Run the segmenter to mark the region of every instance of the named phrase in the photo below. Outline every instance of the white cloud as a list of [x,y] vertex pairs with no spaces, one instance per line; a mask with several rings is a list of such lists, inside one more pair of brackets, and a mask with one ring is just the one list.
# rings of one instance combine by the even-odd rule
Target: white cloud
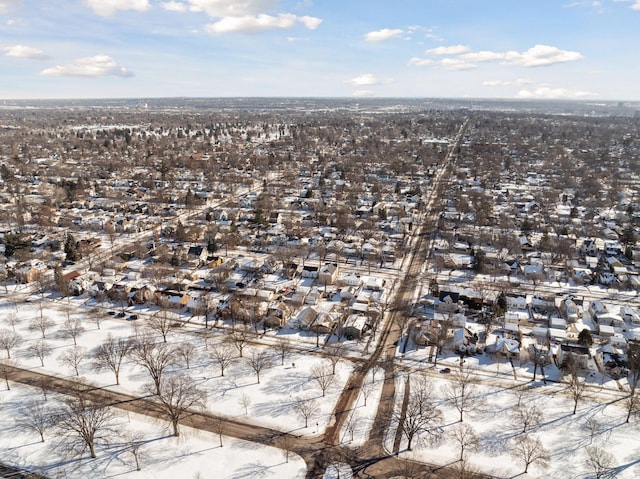
[[354,86],[359,87],[357,86],[375,85],[381,83],[379,79],[375,75],[368,73],[366,73],[346,81],[348,83]]
[[506,64],[513,64],[528,67],[544,66],[559,63],[575,61],[582,59],[584,57],[579,52],[562,50],[556,47],[538,44],[524,52],[510,51],[504,52],[482,51],[465,53],[459,56],[460,59],[472,62],[503,61]]
[[420,67],[429,66],[435,65],[435,61],[430,59],[425,59],[417,57],[413,57],[408,61],[408,65]]
[[372,31],[365,34],[365,40],[369,42],[380,42],[396,38],[403,34],[405,32],[401,29],[391,29],[386,28],[376,31]]
[[436,41],[444,41],[444,38],[435,34],[431,33],[428,33],[424,35],[427,38]]
[[293,27],[298,21],[310,29],[315,29],[323,20],[312,17],[299,17],[293,14],[283,13],[276,16],[264,14],[260,14],[256,16],[246,16],[238,17],[232,16],[224,17],[217,21],[206,26],[207,31],[214,34],[235,33],[239,32],[252,33],[276,29],[287,29]]
[[525,99],[562,99],[560,98],[573,99],[591,97],[597,96],[595,93],[581,90],[571,90],[563,88],[556,88],[546,87],[539,87],[533,90],[522,90],[518,92],[517,97]]
[[440,61],[440,63],[445,69],[454,71],[465,70],[476,68],[476,65],[457,58],[445,58]]
[[520,86],[533,83],[530,79],[523,78],[519,78],[515,80],[496,80],[484,81],[483,84],[485,86],[492,86],[490,87],[499,86],[514,86],[512,85]]
[[152,8],[148,0],[85,0],[85,3],[97,14],[103,16],[110,16],[119,10],[132,10],[142,12]]
[[10,9],[18,5],[21,1],[22,0],[0,0],[0,13],[8,12]]
[[40,74],[44,76],[51,76],[58,77],[62,76],[83,77],[100,77],[109,76],[132,77],[134,73],[119,65],[110,57],[106,55],[96,55],[96,56],[78,59],[72,63],[56,66],[42,70]]
[[277,6],[278,0],[188,0],[192,11],[205,11],[209,16],[217,18],[230,17],[246,17],[255,16],[274,9]]
[[460,55],[460,58],[467,61],[484,62],[488,61],[505,60],[510,57],[515,57],[519,55],[516,51],[503,53],[488,51],[479,51],[477,52],[473,52],[467,53]]
[[184,3],[175,1],[170,1],[168,2],[163,2],[160,4],[162,9],[169,11],[180,12],[186,12],[188,9],[188,5]]
[[4,49],[6,56],[31,59],[42,60],[49,58],[43,51],[37,48],[27,46],[23,45],[15,45],[13,46],[5,47]]
[[430,49],[426,51],[427,54],[434,55],[439,55],[443,56],[448,55],[459,55],[467,52],[470,50],[469,47],[462,45],[455,45],[451,46],[442,46]]
[[307,16],[300,16],[302,17],[298,17],[298,19],[307,29],[314,30],[321,24],[323,20],[319,18],[315,17]]
[[518,57],[512,60],[512,62],[526,67],[549,65],[557,63],[576,61],[584,57],[578,52],[561,50],[556,47],[538,44],[523,53]]
[[613,0],[617,3],[618,2],[631,2],[633,3],[630,8],[631,8],[635,10],[640,10],[640,0]]

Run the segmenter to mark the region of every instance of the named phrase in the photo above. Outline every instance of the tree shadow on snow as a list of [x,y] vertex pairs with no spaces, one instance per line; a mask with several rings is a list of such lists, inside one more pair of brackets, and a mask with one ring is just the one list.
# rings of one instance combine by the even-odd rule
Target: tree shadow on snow
[[310,379],[308,374],[298,373],[290,373],[288,374],[281,374],[271,377],[268,383],[265,383],[262,389],[263,393],[268,394],[276,394],[280,396],[284,395],[296,393],[307,390],[306,386]]
[[268,401],[269,400],[256,404],[252,407],[253,411],[253,415],[271,417],[278,417],[291,414],[293,408],[292,403],[286,400],[278,400]]
[[487,453],[493,455],[497,455],[505,453],[511,449],[508,444],[510,440],[519,434],[506,429],[500,429],[480,435],[480,442],[482,445],[482,449]]
[[273,466],[268,466],[255,462],[244,465],[235,471],[237,472],[232,475],[232,479],[258,479],[271,476],[275,473],[271,470]]

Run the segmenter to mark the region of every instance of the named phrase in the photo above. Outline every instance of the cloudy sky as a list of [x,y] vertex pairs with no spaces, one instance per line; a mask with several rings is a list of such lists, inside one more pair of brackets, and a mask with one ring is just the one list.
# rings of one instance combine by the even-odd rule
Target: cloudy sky
[[0,98],[77,98],[263,96],[359,97],[470,97],[640,100],[640,0],[573,1],[569,0],[0,0]]

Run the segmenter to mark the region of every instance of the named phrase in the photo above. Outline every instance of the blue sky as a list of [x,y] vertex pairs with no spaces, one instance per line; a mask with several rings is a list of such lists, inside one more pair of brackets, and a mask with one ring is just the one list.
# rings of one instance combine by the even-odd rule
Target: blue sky
[[550,98],[626,100],[640,100],[640,0],[603,0],[599,1],[545,0],[0,0],[0,98],[98,98],[256,96]]

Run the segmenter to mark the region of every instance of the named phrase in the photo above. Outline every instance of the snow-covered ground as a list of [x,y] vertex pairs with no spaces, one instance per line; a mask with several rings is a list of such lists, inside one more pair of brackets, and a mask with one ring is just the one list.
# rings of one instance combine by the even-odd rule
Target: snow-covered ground
[[[331,419],[331,411],[352,369],[351,362],[343,360],[337,364],[334,384],[329,387],[324,398],[318,383],[312,379],[311,370],[316,366],[332,367],[329,360],[310,354],[294,351],[286,357],[283,366],[279,353],[268,344],[247,344],[243,350],[243,358],[238,357],[226,368],[224,377],[220,375],[220,369],[210,356],[211,349],[222,343],[227,335],[226,331],[213,331],[205,342],[201,333],[204,329],[186,327],[170,331],[166,339],[170,347],[188,343],[196,347],[188,370],[182,361],[168,368],[168,373],[188,373],[208,395],[207,408],[210,412],[241,420],[248,416],[252,422],[284,431],[305,435],[322,433]],[[73,340],[62,337],[61,329],[66,319],[66,308],[70,309],[72,318],[79,317],[85,329],[76,341],[89,354],[110,334],[116,337],[131,337],[144,329],[145,317],[134,321],[109,317],[98,327],[88,316],[104,312],[92,313],[89,308],[78,308],[80,300],[71,299],[69,304],[64,300],[43,302],[43,315],[56,324],[47,330],[44,340],[52,347],[52,354],[44,359],[44,368],[40,360],[29,353],[28,346],[42,339],[41,332],[29,330],[29,323],[40,314],[40,302],[29,302],[17,306],[5,303],[0,305],[4,318],[8,314],[15,314],[20,318],[15,330],[24,340],[12,354],[20,366],[63,377],[76,377],[73,369],[60,362],[60,355],[73,348]],[[109,371],[96,372],[91,359],[84,360],[79,367],[80,375],[99,386],[110,387],[118,391],[135,394],[142,391],[144,384],[151,382],[148,373],[128,357],[124,362],[120,374],[120,386],[115,386],[115,376]],[[259,385],[256,376],[247,359],[253,352],[266,351],[272,355],[272,365],[261,372]],[[304,421],[295,414],[294,404],[300,400],[311,400],[317,404],[319,410],[309,419],[309,428],[304,428]],[[250,398],[246,415],[241,399],[244,395]],[[0,329],[11,329],[11,327],[0,323]],[[156,340],[163,341],[159,335]]]
[[[223,436],[221,448],[219,435],[183,427],[179,437],[173,437],[164,423],[131,413],[120,412],[115,420],[119,434],[111,436],[108,444],[98,442],[97,459],[89,459],[87,454],[81,457],[70,457],[61,453],[64,447],[53,430],[45,430],[45,442],[41,442],[39,435],[15,424],[22,408],[33,401],[40,401],[43,407],[54,409],[57,402],[56,395],[49,395],[45,403],[41,391],[22,385],[12,385],[11,391],[0,391],[0,450],[1,462],[35,471],[52,478],[87,478],[110,477],[150,479],[173,479],[178,477],[188,479],[235,479],[247,477],[276,478],[305,478],[306,466],[303,460],[294,454],[289,454],[288,463],[284,452],[278,449]],[[140,444],[138,454],[141,471],[137,471],[135,459],[131,450],[132,438],[136,438],[135,444]]]
[[[640,476],[640,424],[637,418],[632,418],[629,424],[625,423],[626,411],[618,398],[597,402],[592,399],[597,392],[587,391],[586,395],[592,397],[579,402],[576,414],[572,415],[573,401],[569,396],[564,385],[520,381],[518,387],[530,389],[522,397],[522,404],[537,406],[542,413],[541,423],[526,432],[532,437],[539,438],[550,455],[549,468],[542,468],[534,463],[529,468],[528,477],[548,477],[585,479],[593,476],[593,470],[586,465],[587,446],[600,446],[613,456],[613,469],[618,479],[632,479]],[[485,385],[477,385],[477,396],[485,402],[481,409],[464,415],[464,423],[472,427],[481,444],[476,450],[465,453],[465,459],[484,473],[499,477],[515,477],[524,471],[524,464],[510,454],[514,440],[522,432],[522,425],[513,423],[513,412],[518,401],[517,388],[494,387]],[[444,415],[443,440],[437,446],[414,440],[412,451],[407,451],[407,442],[404,436],[400,449],[400,455],[440,466],[456,464],[461,450],[451,435],[459,423],[459,412],[447,401],[445,391],[450,377],[428,375],[428,381],[433,386],[435,402]],[[393,427],[388,433],[387,448],[393,443],[392,435],[396,432]],[[399,388],[406,380],[402,375],[398,380]],[[598,424],[594,433],[589,424]],[[401,388],[396,400],[402,397]],[[412,380],[418,376],[412,373]]]
[[[262,342],[246,344],[242,358],[238,357],[226,368],[224,378],[220,374],[220,369],[210,356],[212,348],[223,343],[228,331],[213,331],[205,341],[203,335],[204,328],[188,325],[171,331],[167,338],[169,345],[191,344],[195,347],[189,370],[181,361],[167,369],[168,374],[188,373],[207,394],[206,409],[212,413],[302,436],[321,435],[333,419],[332,410],[352,369],[352,363],[344,358],[337,363],[334,383],[329,386],[324,396],[318,383],[312,377],[312,368],[321,366],[331,371],[331,361],[316,354],[309,354],[309,347],[291,352],[282,363],[279,353],[273,348],[274,338],[265,338]],[[11,357],[21,367],[66,378],[76,378],[75,370],[61,361],[61,356],[74,348],[73,339],[62,335],[63,326],[68,317],[80,319],[84,329],[77,339],[77,344],[88,357],[79,364],[79,376],[97,385],[130,394],[139,394],[150,381],[149,373],[129,358],[124,360],[120,374],[120,385],[115,385],[115,376],[110,370],[97,372],[90,357],[92,351],[110,335],[117,337],[129,337],[141,332],[147,319],[143,310],[138,311],[140,318],[134,321],[107,316],[103,310],[96,311],[91,305],[78,298],[51,300],[33,296],[29,302],[14,303],[4,298],[0,299],[0,330],[13,330],[10,318],[15,318],[15,331],[21,338],[20,344],[11,351]],[[54,324],[46,330],[44,341],[51,347],[51,354],[44,358],[44,367],[28,348],[42,339],[42,333],[29,326],[41,314]],[[272,357],[272,364],[260,372],[260,384],[247,359],[253,352],[267,351]],[[310,401],[316,409],[308,419],[308,427],[295,406],[302,401]],[[17,448],[17,455],[6,460],[11,464],[22,465],[34,464],[31,452],[25,455],[19,454],[25,448]],[[186,465],[195,472],[199,466],[191,465],[195,456],[190,454],[180,454],[173,459]],[[248,467],[253,463],[253,459],[239,453],[234,468]],[[91,318],[96,314],[106,315],[99,328]],[[275,477],[298,477],[279,473]],[[7,414],[0,412],[0,417],[6,418]],[[0,351],[2,357],[6,356],[6,351]]]
[[342,443],[350,447],[355,448],[362,446],[368,439],[371,429],[374,425],[374,422],[380,400],[384,378],[384,372],[381,368],[377,368],[368,374],[359,393],[358,398],[354,404],[348,419],[344,424],[340,437]]

